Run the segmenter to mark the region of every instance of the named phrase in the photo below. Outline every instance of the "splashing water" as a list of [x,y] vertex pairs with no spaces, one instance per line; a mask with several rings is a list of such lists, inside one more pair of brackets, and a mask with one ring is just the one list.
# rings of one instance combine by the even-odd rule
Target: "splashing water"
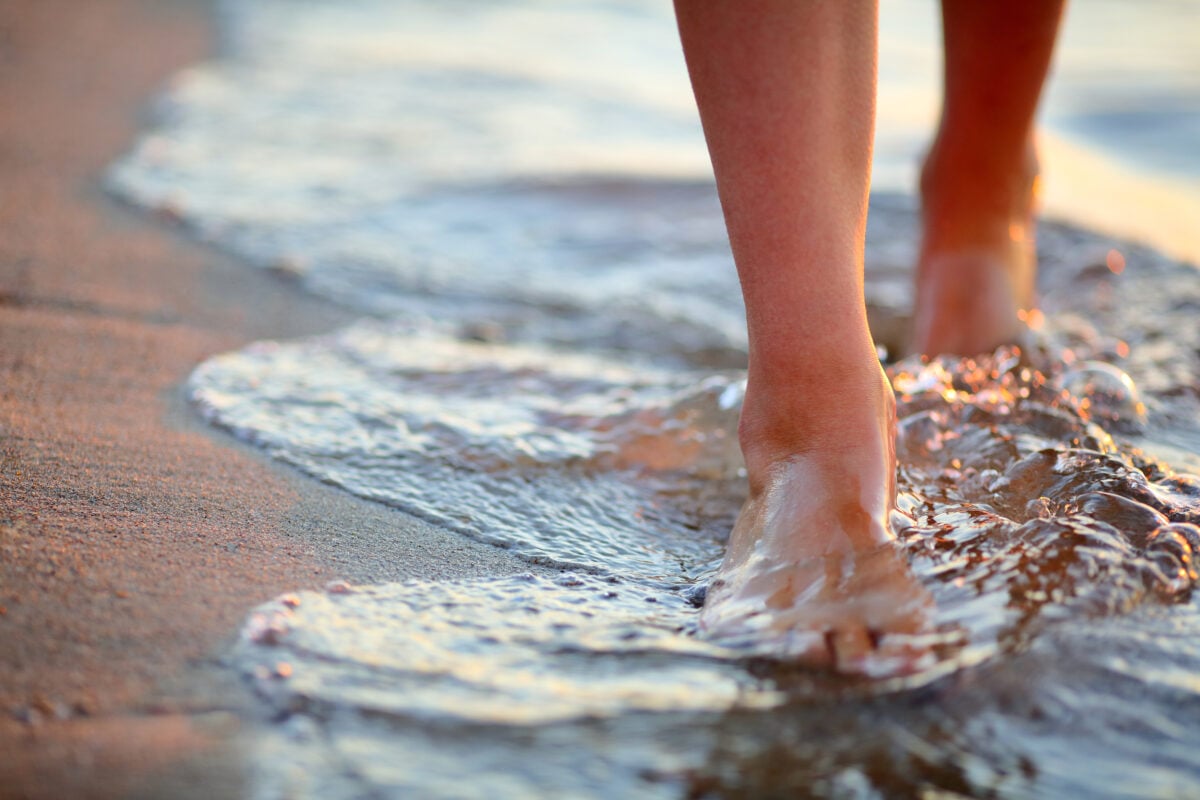
[[[915,575],[936,599],[936,662],[905,680],[871,683],[812,672],[708,643],[695,635],[697,588],[714,569],[744,486],[732,441],[742,376],[672,374],[550,352],[380,331],[377,324],[357,327],[329,339],[256,348],[210,362],[193,377],[193,395],[210,416],[320,477],[517,550],[534,562],[583,568],[586,572],[449,582],[416,582],[289,596],[256,611],[235,657],[271,702],[316,724],[370,786],[451,794],[457,758],[480,769],[475,750],[487,752],[515,793],[553,789],[601,796],[617,785],[672,795],[690,785],[744,787],[761,777],[770,753],[826,716],[838,719],[830,747],[796,746],[771,786],[814,780],[894,791],[960,784],[970,790],[1064,786],[1114,793],[1093,771],[1100,752],[1078,755],[1065,770],[1012,732],[1063,748],[1079,705],[1118,723],[1133,707],[1110,696],[1114,673],[1163,699],[1192,684],[1189,673],[1158,659],[1200,623],[1189,601],[1197,579],[1194,549],[1200,546],[1200,481],[1113,439],[1085,399],[1070,392],[1079,370],[1038,371],[1011,348],[977,360],[904,361],[889,369],[899,400],[900,499],[892,521]],[[1159,737],[1172,782],[1195,766],[1168,705],[1138,711],[1139,736]],[[872,715],[886,709],[888,724],[910,732],[867,750],[887,767],[878,775],[852,744]],[[401,746],[425,753],[428,725],[448,733],[432,762],[384,769],[384,753]],[[564,747],[562,757],[515,775],[511,767],[529,748]],[[1135,394],[1105,405],[1104,420],[1141,419]],[[997,741],[979,740],[978,725],[1006,728]],[[937,695],[942,713],[932,713],[914,698]],[[940,770],[972,765],[949,785]],[[833,699],[852,700],[853,713],[831,711]],[[1193,666],[1200,655],[1186,649],[1171,656]],[[1132,664],[1144,662],[1159,671],[1150,679]],[[708,760],[733,740],[737,752]],[[313,370],[316,353],[336,361]],[[1131,768],[1141,744],[1120,762]]]
[[[1126,372],[1093,358],[1126,349],[1064,311],[1042,341],[1058,358],[1004,348],[986,359],[905,360],[888,368],[898,398],[899,501],[892,522],[915,576],[935,598],[934,661],[916,675],[882,684],[824,675],[706,642],[695,635],[696,609],[745,491],[735,434],[743,373],[684,370],[540,346],[464,340],[411,324],[366,321],[335,335],[288,344],[265,343],[207,362],[191,378],[192,396],[206,416],[315,476],[571,573],[449,582],[416,582],[285,597],[254,612],[234,659],[273,704],[291,716],[277,764],[329,759],[357,776],[338,793],[377,789],[456,797],[463,765],[515,796],[546,791],[733,794],[815,785],[834,797],[852,790],[1077,791],[1108,797],[1137,790],[1126,774],[1182,787],[1198,766],[1185,736],[1196,724],[1179,709],[1200,705],[1200,652],[1187,642],[1200,631],[1192,596],[1200,536],[1200,479],[1172,469],[1120,437],[1155,441],[1154,418],[1178,418],[1191,401],[1183,390],[1142,398]],[[324,793],[308,772],[274,770],[264,781]],[[1153,373],[1156,349],[1129,352],[1128,367]],[[1127,288],[1127,296],[1154,297],[1162,277],[1148,270],[1153,280]]]
[[[237,55],[180,77],[160,127],[108,176],[118,194],[179,219],[200,237],[374,318],[337,333],[293,343],[261,343],[200,365],[188,392],[205,417],[314,477],[519,554],[536,575],[347,588],[287,595],[254,611],[231,657],[281,719],[254,751],[255,793],[265,797],[916,796],[932,792],[1008,796],[1184,795],[1200,774],[1200,618],[1194,601],[1200,465],[1200,283],[1194,269],[1142,248],[1052,223],[1039,229],[1040,299],[1048,321],[1034,346],[975,360],[899,361],[888,368],[899,398],[900,497],[892,523],[913,574],[935,599],[934,659],[916,676],[881,683],[814,672],[696,636],[697,609],[746,490],[735,438],[746,345],[738,288],[682,66],[667,7],[630,3],[259,2],[230,4]],[[866,289],[875,336],[890,354],[903,352],[917,224],[911,199],[875,194],[868,227]],[[918,142],[912,120],[881,136],[876,174],[894,172]]]

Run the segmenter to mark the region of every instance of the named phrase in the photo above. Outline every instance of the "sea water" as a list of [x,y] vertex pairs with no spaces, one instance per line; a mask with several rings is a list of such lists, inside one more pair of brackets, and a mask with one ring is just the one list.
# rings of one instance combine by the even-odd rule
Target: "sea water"
[[[279,720],[249,756],[258,796],[395,796],[911,796],[938,790],[973,795],[1178,796],[1200,781],[1200,653],[1194,548],[1200,548],[1199,275],[1156,250],[1060,223],[1043,225],[1039,240],[1043,320],[1030,343],[973,360],[901,360],[917,221],[912,200],[891,190],[907,179],[936,88],[930,7],[885,3],[880,141],[868,235],[868,305],[899,401],[900,498],[892,521],[911,571],[937,602],[930,623],[934,655],[916,674],[885,682],[835,676],[697,637],[695,619],[746,487],[734,433],[744,381],[745,335],[736,280],[667,4],[646,2],[512,3],[255,0],[226,7],[227,54],[176,79],[157,125],[109,175],[115,192],[182,221],[198,236],[364,314],[351,328],[297,342],[262,342],[199,365],[187,388],[201,415],[315,478],[512,551],[531,565],[527,576],[327,588],[282,596],[252,613],[230,658]],[[1200,90],[1175,31],[1195,6],[1164,2],[1134,25],[1115,4],[1095,3],[1068,32],[1053,128],[1153,176],[1160,170],[1197,174],[1185,110],[1151,149],[1136,118],[1196,107]],[[1140,83],[1086,46],[1118,26],[1126,38],[1153,37],[1159,45],[1123,57],[1143,70]],[[1158,102],[1130,103],[1138,87],[1154,86]],[[1126,134],[1100,112],[1125,109]]]

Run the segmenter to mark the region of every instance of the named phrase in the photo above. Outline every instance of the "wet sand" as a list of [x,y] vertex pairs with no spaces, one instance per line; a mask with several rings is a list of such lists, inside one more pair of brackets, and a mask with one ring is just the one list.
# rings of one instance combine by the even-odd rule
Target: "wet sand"
[[321,332],[351,320],[351,315],[264,274],[227,260],[107,198],[99,186],[103,170],[132,139],[148,101],[176,69],[201,58],[215,45],[207,2],[155,0],[12,0],[0,8],[0,295],[0,797],[239,797],[244,777],[238,754],[242,737],[254,736],[256,705],[219,661],[250,608],[284,591],[320,586],[333,579],[357,581],[506,574],[530,568],[510,556],[287,472],[198,422],[182,398],[181,384],[198,361],[253,340]]

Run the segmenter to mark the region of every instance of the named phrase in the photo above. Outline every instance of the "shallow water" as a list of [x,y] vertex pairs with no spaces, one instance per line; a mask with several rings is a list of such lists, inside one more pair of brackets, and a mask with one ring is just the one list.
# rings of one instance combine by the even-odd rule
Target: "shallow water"
[[[556,374],[562,395],[587,398],[572,410],[496,436],[486,415],[446,433],[460,394],[479,393],[428,369],[427,350],[414,370],[382,367],[397,377],[386,418],[392,442],[381,450],[341,434],[340,455],[306,460],[294,454],[314,441],[301,422],[310,407],[281,391],[273,397],[273,420],[207,404],[217,384],[240,371],[273,385],[282,359],[242,353],[209,364],[194,377],[195,396],[221,424],[289,433],[268,443],[317,476],[455,526],[454,512],[470,509],[459,530],[505,543],[535,562],[578,566],[558,575],[350,587],[287,596],[254,612],[233,661],[288,720],[276,766],[309,763],[315,751],[355,788],[461,797],[464,770],[492,797],[537,794],[755,796],[801,790],[824,796],[894,795],[938,788],[977,794],[1171,795],[1192,784],[1200,767],[1190,742],[1200,730],[1194,547],[1200,546],[1200,482],[1113,440],[1096,419],[1117,430],[1144,427],[1138,402],[1114,371],[1094,364],[1047,378],[1007,350],[978,364],[945,361],[892,367],[900,402],[901,508],[893,520],[912,571],[935,598],[936,660],[906,679],[874,682],[814,672],[696,637],[697,588],[714,569],[742,487],[726,437],[739,378],[711,379],[673,397],[609,366],[608,381],[626,380],[623,408],[607,418],[582,411],[595,397],[561,390],[573,381]],[[324,793],[323,774],[269,770],[265,786]],[[441,473],[447,456],[412,430],[459,437],[453,479]],[[1087,413],[1059,385],[1103,382]],[[435,340],[440,350],[463,348],[453,365],[471,374],[480,346]],[[365,447],[380,454],[362,484],[354,484],[354,454]],[[441,388],[444,405],[433,409],[421,395],[427,380]],[[395,353],[421,353],[422,342],[394,337]],[[508,376],[518,381],[539,371],[524,357]],[[483,349],[500,363],[513,355],[492,344]],[[330,345],[319,339],[290,346],[297,351]],[[651,428],[621,427],[641,415]],[[640,435],[645,430],[660,431],[650,448]],[[560,439],[571,445],[525,446]]]
[[[1196,270],[1151,250],[1064,225],[1045,225],[1038,240],[1045,319],[1025,349],[974,361],[894,361],[903,350],[916,223],[911,199],[877,191],[868,228],[868,304],[899,400],[900,504],[893,521],[911,571],[934,598],[934,658],[905,680],[870,681],[815,672],[695,636],[698,608],[745,490],[735,436],[746,341],[735,276],[666,5],[635,3],[344,3],[263,1],[228,5],[229,55],[176,81],[160,124],[109,176],[117,193],[184,223],[197,235],[371,317],[345,330],[296,342],[260,344],[207,361],[193,373],[188,391],[203,416],[316,478],[512,551],[532,564],[529,576],[347,587],[287,595],[254,611],[230,657],[279,720],[249,758],[258,797],[459,796],[913,796],[936,789],[980,796],[1179,796],[1200,780],[1200,645],[1193,548],[1200,547],[1200,282]],[[908,170],[924,96],[915,78],[930,65],[902,28],[883,42],[885,99],[877,159],[878,188]],[[1089,133],[1095,110],[1121,105],[1132,84],[1103,92],[1112,66],[1079,50],[1065,61],[1060,131]],[[1171,98],[1200,90],[1149,59],[1142,70]],[[1116,7],[1099,2],[1083,18],[1094,39]],[[1166,135],[1159,161],[1192,160]],[[1140,142],[1134,127],[1096,142]],[[1161,14],[1139,31],[1172,31]]]
[[[875,683],[811,672],[696,638],[698,590],[715,568],[744,487],[733,437],[742,373],[658,366],[542,346],[466,340],[401,322],[365,322],[329,337],[254,347],[210,361],[194,373],[190,391],[204,415],[321,479],[511,549],[535,563],[568,569],[563,575],[358,587],[289,596],[256,611],[233,661],[289,719],[275,766],[328,759],[351,787],[458,797],[462,771],[488,776],[500,796],[545,793],[752,796],[803,789],[822,796],[865,796],[939,788],[974,794],[1169,795],[1193,783],[1200,768],[1189,742],[1200,730],[1194,547],[1200,546],[1200,481],[1195,477],[1197,332],[1190,321],[1200,292],[1193,269],[1129,246],[1121,275],[1100,264],[1114,242],[1054,226],[1045,233],[1045,304],[1054,320],[1025,358],[1010,350],[979,361],[902,361],[888,368],[899,399],[900,511],[893,520],[912,571],[935,599],[936,660],[907,679]],[[267,770],[264,785],[321,793],[309,771]],[[884,202],[874,218],[907,240],[915,218]],[[1181,473],[1134,445],[1171,454]]]

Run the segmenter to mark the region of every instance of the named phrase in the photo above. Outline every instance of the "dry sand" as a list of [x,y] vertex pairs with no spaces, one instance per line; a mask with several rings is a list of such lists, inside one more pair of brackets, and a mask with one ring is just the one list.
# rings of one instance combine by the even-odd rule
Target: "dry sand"
[[507,555],[291,474],[193,420],[180,386],[197,362],[255,339],[287,337],[329,329],[349,319],[347,313],[212,252],[103,196],[101,172],[134,138],[146,102],[176,69],[203,57],[214,39],[207,3],[181,0],[6,0],[0,7],[0,437],[0,797],[239,797],[244,777],[239,755],[258,723],[248,691],[217,662],[250,607],[284,591],[319,586],[332,579],[362,580],[506,573],[529,568]]

